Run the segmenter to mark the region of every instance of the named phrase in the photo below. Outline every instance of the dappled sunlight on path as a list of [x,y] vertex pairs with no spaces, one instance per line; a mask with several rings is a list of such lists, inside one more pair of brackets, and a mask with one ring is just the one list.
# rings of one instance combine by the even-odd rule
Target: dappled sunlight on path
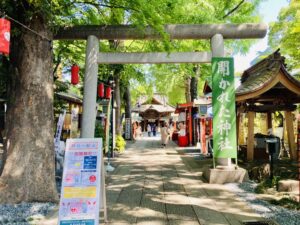
[[112,160],[113,165],[116,166],[116,170],[112,173],[107,174],[107,188],[108,224],[147,224],[151,225],[162,224],[174,225],[215,224],[241,224],[241,221],[248,220],[254,220],[260,218],[248,206],[235,195],[229,191],[222,185],[209,184],[204,182],[201,177],[203,167],[201,167],[202,162],[207,165],[206,159],[199,163],[199,167],[191,166],[188,165],[189,160],[185,159],[184,154],[180,154],[175,149],[174,143],[170,143],[166,148],[162,148],[160,140],[160,135],[156,137],[142,137],[133,143],[129,143],[125,152],[118,157]]

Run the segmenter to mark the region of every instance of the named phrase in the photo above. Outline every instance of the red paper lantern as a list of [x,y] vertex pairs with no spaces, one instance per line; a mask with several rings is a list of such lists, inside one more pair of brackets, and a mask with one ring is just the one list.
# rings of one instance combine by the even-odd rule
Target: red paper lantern
[[111,87],[107,86],[109,87],[106,87],[106,89],[105,92],[106,90],[105,97],[108,99],[112,98],[111,97]]
[[9,20],[2,18],[0,18],[0,53],[2,53],[8,55],[9,53],[10,35],[10,29],[11,25]]
[[73,64],[71,68],[71,82],[74,86],[75,85],[79,83],[79,66],[78,66],[75,64]]
[[103,83],[99,83],[97,93],[98,91],[98,97],[103,98],[104,98],[104,84]]

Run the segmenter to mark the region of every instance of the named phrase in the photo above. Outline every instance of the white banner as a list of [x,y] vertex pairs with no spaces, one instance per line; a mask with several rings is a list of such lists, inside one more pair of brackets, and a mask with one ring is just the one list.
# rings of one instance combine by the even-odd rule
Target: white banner
[[66,147],[64,166],[59,212],[59,225],[73,225],[77,224],[84,225],[99,225],[99,219],[100,195],[101,180],[102,144],[102,138],[89,139],[87,138],[81,138],[79,139],[68,139]]
[[73,108],[71,111],[71,119],[70,138],[78,138],[78,124],[79,116],[78,111],[79,113],[79,108]]
[[66,113],[66,110],[64,110],[63,114],[60,114],[59,117],[57,125],[57,129],[56,131],[55,138],[54,142],[55,152],[60,152],[60,138],[62,131],[63,126]]

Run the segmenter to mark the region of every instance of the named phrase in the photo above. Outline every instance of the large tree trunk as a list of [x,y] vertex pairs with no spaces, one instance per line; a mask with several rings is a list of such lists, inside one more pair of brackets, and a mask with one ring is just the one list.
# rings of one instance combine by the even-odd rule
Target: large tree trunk
[[121,117],[121,103],[120,86],[120,74],[118,73],[119,74],[115,74],[115,81],[114,96],[116,103],[116,134],[118,135],[122,135]]
[[193,77],[191,79],[190,84],[191,100],[192,101],[194,101],[194,99],[197,99],[198,95],[198,80],[200,76],[200,66],[198,65],[197,64],[194,68],[194,73],[195,73]]
[[125,107],[125,118],[130,118],[131,120],[131,100],[130,89],[130,85],[129,82],[124,93]]
[[[12,40],[11,53],[10,57],[11,59],[13,72],[11,75],[11,81],[9,85],[9,97],[7,117],[7,158],[0,181],[0,203],[13,203],[39,201],[49,201],[56,202],[58,199],[55,182],[55,165],[53,139],[54,135],[53,130],[53,88],[52,63],[51,42],[42,38],[31,32],[23,29],[21,35]],[[32,16],[30,27],[38,33],[50,38],[51,34],[45,25],[41,17]]]
[[[131,98],[130,89],[130,85],[128,82],[128,86],[127,84],[123,97],[125,104],[125,118],[130,118],[131,123],[132,122],[131,115]],[[130,138],[132,141],[133,136],[132,131],[132,127],[130,130]]]
[[191,92],[190,87],[191,89],[190,85],[191,81],[191,77],[189,76],[188,76],[185,81],[185,92],[186,102],[191,102]]
[[[115,114],[115,119],[116,135],[122,135],[121,118],[121,103],[120,84],[120,74],[123,70],[124,69],[123,65],[114,64],[110,66],[113,68],[113,75],[115,83],[114,92],[114,99],[116,103]],[[114,51],[123,47],[124,42],[120,41],[112,40],[109,41],[110,47],[110,49],[114,50]]]

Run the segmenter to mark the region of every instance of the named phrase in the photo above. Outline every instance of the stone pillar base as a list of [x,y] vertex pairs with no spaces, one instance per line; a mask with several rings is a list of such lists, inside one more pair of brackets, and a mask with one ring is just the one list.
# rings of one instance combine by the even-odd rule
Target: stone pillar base
[[241,183],[245,181],[249,180],[248,173],[245,169],[238,167],[225,167],[219,166],[221,167],[212,168],[208,168],[204,170],[203,176],[208,182],[209,183],[215,184],[234,183]]

